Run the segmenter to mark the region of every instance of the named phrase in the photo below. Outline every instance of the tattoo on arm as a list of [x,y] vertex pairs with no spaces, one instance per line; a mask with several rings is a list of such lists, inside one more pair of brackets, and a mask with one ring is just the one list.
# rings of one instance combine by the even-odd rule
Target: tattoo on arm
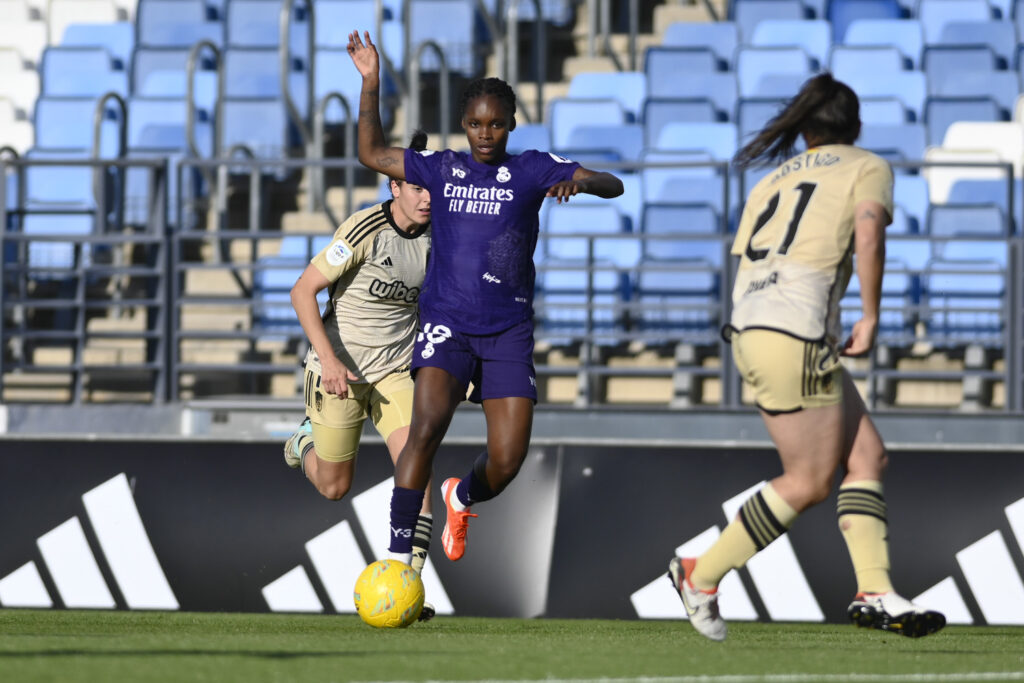
[[377,158],[377,162],[381,168],[387,168],[392,166],[398,162],[394,159],[387,156],[381,156]]
[[875,211],[869,208],[862,210],[862,211],[858,217],[860,219],[877,220],[878,216]]

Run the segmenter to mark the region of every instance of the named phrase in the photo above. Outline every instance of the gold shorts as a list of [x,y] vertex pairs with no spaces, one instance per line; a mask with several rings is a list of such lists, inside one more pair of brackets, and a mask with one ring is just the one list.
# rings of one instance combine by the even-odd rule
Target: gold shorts
[[349,396],[344,399],[322,391],[320,370],[310,362],[305,369],[304,393],[306,404],[306,413],[312,424],[315,451],[320,459],[331,462],[342,462],[355,459],[365,421],[369,416],[385,442],[395,430],[409,425],[411,420],[414,385],[408,367],[402,368],[371,384],[363,383],[349,384]]
[[836,405],[842,401],[842,369],[838,351],[827,341],[808,342],[777,331],[758,329],[752,329],[732,334],[731,340],[734,360],[743,379],[753,389],[757,406],[769,413],[795,412],[807,408]]

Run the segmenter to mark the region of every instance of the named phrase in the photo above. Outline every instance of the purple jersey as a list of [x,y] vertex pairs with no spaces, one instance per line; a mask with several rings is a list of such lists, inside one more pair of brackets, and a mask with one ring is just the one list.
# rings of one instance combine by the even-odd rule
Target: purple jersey
[[470,334],[492,334],[531,317],[535,275],[533,256],[538,234],[538,214],[548,189],[559,182],[571,179],[579,164],[548,153],[531,150],[512,156],[495,165],[479,163],[468,153],[447,150],[440,152],[405,150],[406,181],[429,189],[431,196],[432,247],[419,301],[420,319],[457,322],[460,330]]

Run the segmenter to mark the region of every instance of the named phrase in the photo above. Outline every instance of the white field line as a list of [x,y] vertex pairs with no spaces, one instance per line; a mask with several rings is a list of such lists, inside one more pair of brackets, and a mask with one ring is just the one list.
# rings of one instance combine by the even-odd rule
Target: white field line
[[[834,681],[838,683],[946,683],[1002,681],[1024,681],[1024,671],[976,672],[920,674],[868,674],[864,673],[826,674],[793,673],[789,674],[739,675],[704,675],[660,677],[610,678],[584,679],[560,679],[556,678],[532,679],[483,680],[476,683],[813,683]],[[454,680],[432,680],[418,683],[462,683]],[[415,683],[411,681],[366,682],[367,683]]]

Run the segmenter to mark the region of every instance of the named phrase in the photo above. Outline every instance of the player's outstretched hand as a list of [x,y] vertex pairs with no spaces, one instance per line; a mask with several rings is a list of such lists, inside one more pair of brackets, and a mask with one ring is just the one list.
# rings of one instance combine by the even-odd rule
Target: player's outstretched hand
[[581,181],[573,180],[565,180],[554,185],[547,191],[546,196],[556,198],[557,203],[568,202],[570,197],[584,191]]
[[846,341],[842,351],[842,355],[847,356],[859,356],[865,354],[871,350],[874,345],[878,323],[873,320],[862,318],[855,323],[852,328],[850,337]]
[[365,77],[379,74],[379,54],[371,39],[368,31],[364,32],[365,44],[361,38],[358,31],[354,31],[349,34],[349,41],[347,45],[347,50],[360,74]]

